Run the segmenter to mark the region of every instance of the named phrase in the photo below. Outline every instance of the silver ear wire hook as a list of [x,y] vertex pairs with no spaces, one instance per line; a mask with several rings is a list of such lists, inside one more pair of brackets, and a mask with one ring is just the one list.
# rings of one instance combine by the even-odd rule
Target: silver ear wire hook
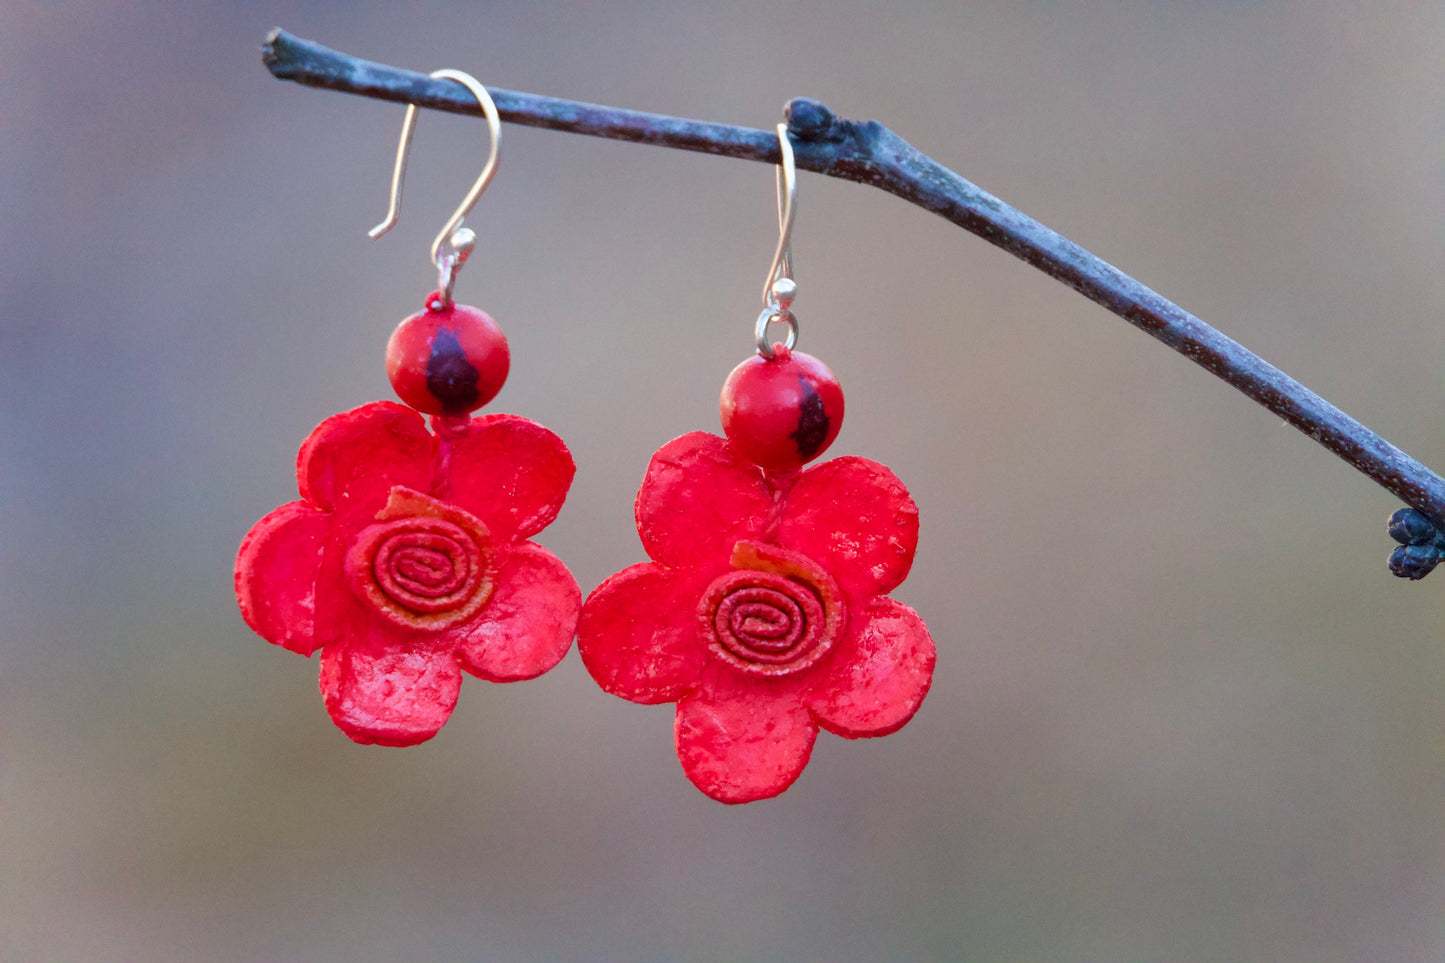
[[[433,241],[430,251],[431,259],[440,272],[438,285],[443,299],[442,307],[450,306],[457,273],[467,260],[476,244],[476,234],[461,224],[492,181],[497,166],[501,134],[501,120],[494,102],[484,86],[466,72],[450,69],[442,69],[429,74],[432,78],[452,80],[463,85],[475,96],[482,108],[490,134],[490,148],[487,160],[479,177]],[[409,105],[405,113],[393,172],[389,208],[386,218],[368,233],[373,239],[380,238],[397,223],[410,148],[415,128],[417,105]]]
[[791,239],[797,204],[797,181],[794,156],[785,122],[777,124],[781,160],[776,170],[777,205],[780,235],[762,293],[764,308],[757,321],[755,335],[758,353],[770,361],[775,355],[766,331],[772,323],[786,324],[788,330],[784,343],[789,350],[796,344],[799,324],[791,311],[791,305],[796,296],[797,287],[793,279]]
[[791,240],[797,200],[797,184],[794,157],[785,122],[777,125],[781,157],[781,163],[776,169],[777,206],[780,235],[763,290],[762,299],[765,305],[777,300],[772,288],[778,280],[792,280],[791,249]]

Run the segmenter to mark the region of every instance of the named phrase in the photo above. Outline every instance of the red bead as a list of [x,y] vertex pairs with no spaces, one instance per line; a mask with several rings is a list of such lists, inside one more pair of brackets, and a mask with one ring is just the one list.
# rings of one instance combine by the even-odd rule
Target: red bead
[[443,307],[439,293],[428,296],[426,309],[403,320],[390,337],[386,353],[387,374],[397,394],[408,406],[424,413],[436,415],[462,415],[478,409],[494,398],[504,384],[509,370],[509,352],[505,336],[491,317],[477,308],[456,303]]
[[720,411],[723,429],[733,449],[762,468],[777,471],[796,469],[819,456],[836,439],[844,416],[844,398],[839,382],[825,364],[806,353],[789,351],[785,346],[776,343],[772,361],[756,355],[739,364],[728,377],[721,392]]

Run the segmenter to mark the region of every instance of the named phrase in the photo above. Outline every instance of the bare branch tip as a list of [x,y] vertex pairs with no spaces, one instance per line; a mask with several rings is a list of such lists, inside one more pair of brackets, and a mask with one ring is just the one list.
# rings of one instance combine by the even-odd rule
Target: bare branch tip
[[836,129],[839,123],[838,119],[831,109],[819,101],[805,97],[798,97],[790,100],[784,107],[784,114],[788,124],[789,133],[801,140],[812,141],[836,139]]
[[283,54],[277,48],[285,45],[289,39],[289,34],[282,28],[278,26],[273,28],[266,34],[261,47],[261,57],[263,64],[272,70],[282,62],[284,58]]

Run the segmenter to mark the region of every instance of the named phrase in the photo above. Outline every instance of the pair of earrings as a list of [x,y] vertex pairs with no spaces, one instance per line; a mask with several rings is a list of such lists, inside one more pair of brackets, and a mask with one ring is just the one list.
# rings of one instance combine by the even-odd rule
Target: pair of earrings
[[[308,657],[320,650],[320,690],[332,721],[357,743],[407,747],[435,736],[455,707],[464,672],[495,683],[535,678],[560,663],[575,637],[583,664],[603,690],[638,704],[676,703],[675,746],[685,773],[707,796],[730,804],[777,796],[802,773],[820,727],[849,738],[888,734],[912,718],[931,684],[935,647],[920,616],[885,595],[905,579],[917,547],[918,511],[901,482],[882,464],[848,455],[805,469],[837,437],[845,407],[838,382],[822,361],[792,350],[797,338],[790,242],[796,202],[796,173],[786,125],[777,125],[782,163],[777,172],[780,233],[755,327],[757,350],[725,379],[720,406],[725,438],[698,431],[673,440],[654,453],[635,503],[638,532],[649,560],[605,579],[584,601],[574,579],[560,559],[530,539],[556,518],[574,476],[574,462],[560,438],[534,421],[510,414],[471,415],[499,392],[510,368],[506,338],[488,314],[452,300],[456,277],[476,239],[461,223],[495,173],[501,130],[499,114],[485,88],[464,72],[432,73],[465,85],[482,105],[492,139],[483,173],[431,246],[440,281],[420,312],[402,321],[386,347],[387,374],[404,405],[380,401],[328,418],[302,443],[297,470],[300,497],[263,517],[242,541],[235,568],[237,600],[246,623],[267,640]],[[371,234],[380,237],[396,220],[416,107],[406,109],[387,220]],[[787,328],[783,342],[768,340],[773,324]]]

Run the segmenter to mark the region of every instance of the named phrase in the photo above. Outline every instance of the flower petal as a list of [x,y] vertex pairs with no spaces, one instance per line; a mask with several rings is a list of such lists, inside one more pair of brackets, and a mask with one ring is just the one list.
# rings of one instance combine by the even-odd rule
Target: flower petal
[[810,556],[828,568],[848,594],[865,597],[883,595],[903,581],[913,561],[918,535],[918,509],[900,480],[885,465],[863,458],[845,455],[804,471],[787,496],[777,540],[782,544]]
[[307,657],[321,644],[315,637],[316,615],[316,587],[318,571],[331,529],[331,518],[303,501],[294,501],[272,511],[255,524],[242,541],[234,568],[235,589],[241,614],[249,626],[267,640]]
[[703,432],[692,432],[667,443],[653,455],[635,503],[638,531],[649,557],[680,569],[709,556],[726,561],[736,541],[759,537],[772,519],[773,499],[759,469],[734,453],[723,438]]
[[523,417],[506,414],[495,414],[473,419],[461,427],[443,431],[444,496],[483,521],[498,542],[527,538],[542,530],[557,517],[575,472],[574,460],[559,437],[544,426]]
[[302,497],[323,510],[334,511],[346,522],[360,517],[369,520],[384,505],[393,486],[400,485],[426,493],[434,488],[436,441],[417,412],[393,402],[374,402],[324,420],[306,440],[298,454],[298,478]]
[[376,612],[359,599],[350,586],[344,570],[344,561],[350,547],[345,538],[333,535],[324,548],[316,579],[314,645],[325,649],[352,644],[353,640],[363,640],[378,630],[377,625],[392,625],[392,631],[402,638],[402,629],[389,622],[381,621]]
[[461,680],[460,668],[450,654],[427,645],[412,645],[381,627],[368,638],[354,638],[352,643],[324,647],[321,658],[320,686],[328,712],[338,727],[357,743],[407,747],[424,741],[435,735],[451,715],[457,701]]
[[465,670],[490,681],[505,682],[533,678],[551,669],[565,656],[575,634],[581,601],[580,591],[568,568],[548,550],[526,541],[516,546],[498,572],[495,593],[476,621],[451,633],[461,636],[455,653]]
[[734,805],[779,795],[793,783],[808,762],[818,727],[804,707],[794,699],[791,688],[753,684],[747,686],[728,685],[725,691],[700,691],[679,701],[675,719],[675,745],[686,775],[698,788],[713,799]]
[[578,651],[588,671],[603,690],[632,702],[654,704],[677,700],[697,686],[702,667],[707,661],[707,651],[699,639],[696,606],[710,577],[670,569],[653,563],[643,563],[614,574],[589,595],[582,607],[578,636]]
[[854,625],[862,624],[856,638],[842,640],[810,681],[807,702],[822,727],[845,737],[881,736],[900,729],[917,711],[930,687],[935,661],[935,646],[923,621],[913,609],[889,598],[879,598],[854,616]]

